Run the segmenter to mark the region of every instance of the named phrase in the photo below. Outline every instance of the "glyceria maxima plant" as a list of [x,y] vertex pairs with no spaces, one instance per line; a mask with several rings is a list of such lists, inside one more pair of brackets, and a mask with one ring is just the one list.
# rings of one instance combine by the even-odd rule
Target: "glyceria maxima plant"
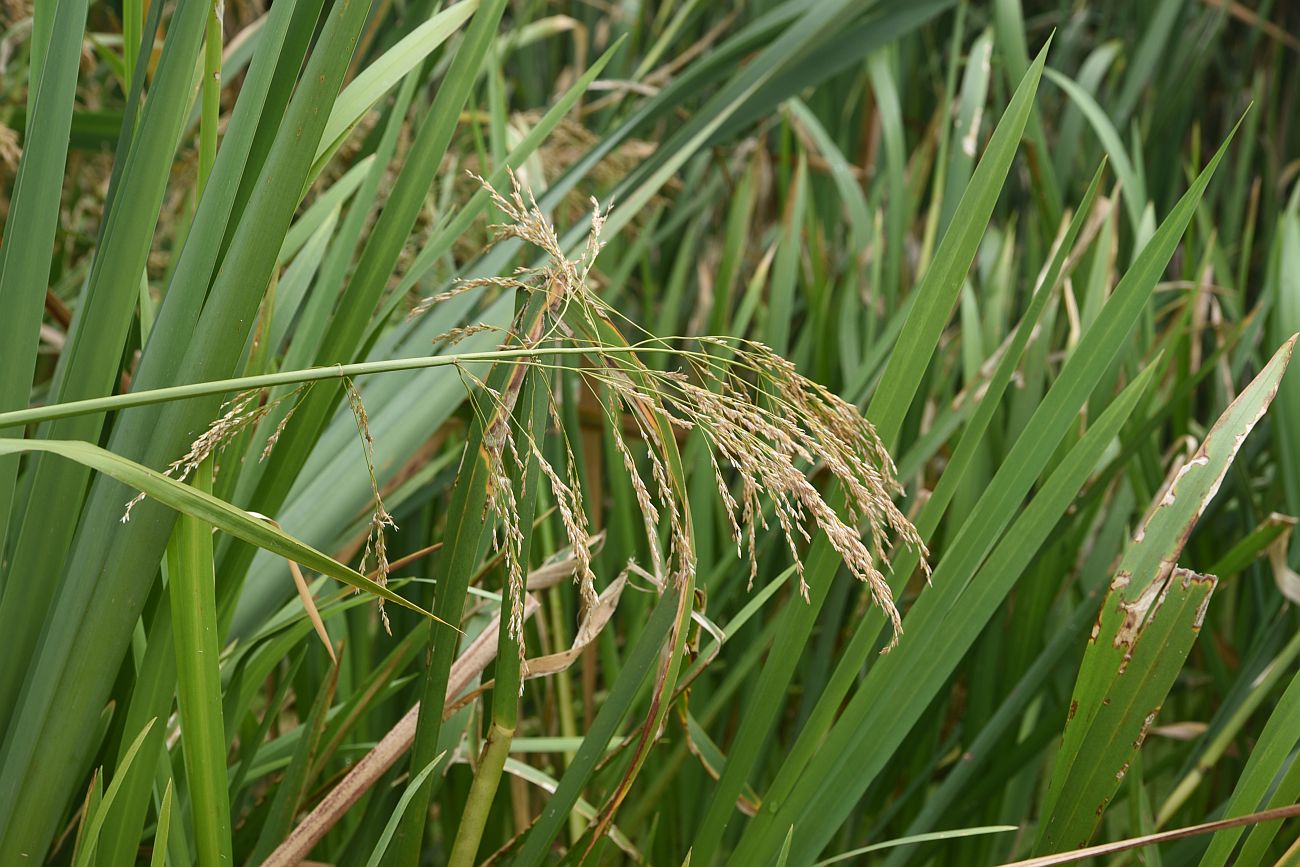
[[1300,513],[1300,381],[1288,367],[1300,326],[1300,222],[1292,68],[1300,23],[1291,4],[905,0],[748,0],[742,3],[297,0],[0,0],[0,863],[271,865],[885,864],[1132,863],[1247,867],[1297,859],[1300,709],[1296,520]]

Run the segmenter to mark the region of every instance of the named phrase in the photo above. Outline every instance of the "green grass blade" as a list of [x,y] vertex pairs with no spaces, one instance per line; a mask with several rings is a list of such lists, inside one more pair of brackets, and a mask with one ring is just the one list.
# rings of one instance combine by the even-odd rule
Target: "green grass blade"
[[[142,657],[136,661],[134,681],[122,721],[122,733],[139,730],[151,719],[169,717],[173,709],[176,689],[177,666],[168,593],[159,592],[155,610],[142,617],[147,643]],[[111,864],[129,859],[137,849],[151,802],[155,800],[158,773],[172,762],[165,746],[166,732],[159,727],[152,730],[140,748],[141,758],[124,777],[118,806],[106,821],[100,836],[100,855]],[[128,747],[123,735],[118,748],[118,761]]]
[[301,732],[288,767],[276,790],[269,811],[254,848],[252,862],[262,864],[291,830],[294,818],[307,795],[314,776],[313,771],[317,758],[317,751],[322,741],[328,713],[336,691],[339,669],[337,663],[332,665],[319,691],[312,699],[309,711],[302,724]]
[[1005,833],[1019,830],[1017,826],[1011,825],[991,826],[966,828],[912,835],[882,842],[851,850],[818,862],[813,867],[823,867],[859,857],[873,852],[921,843],[947,840],[971,836]]
[[[1027,125],[1027,149],[1031,158],[1028,165],[1038,198],[1044,225],[1049,227],[1059,222],[1064,207],[1061,191],[1050,160],[1046,156],[1050,152],[1040,113],[1034,109]],[[992,11],[993,27],[999,52],[1002,58],[1008,84],[1022,78],[1029,66],[1026,26],[1026,19],[1021,8],[1021,0],[995,0]],[[1049,42],[1055,35],[1054,31],[1049,37]]]
[[[1270,334],[1273,342],[1278,343],[1300,330],[1300,213],[1293,202],[1280,219],[1274,253],[1276,264],[1270,276],[1268,290],[1273,306],[1270,318]],[[1283,469],[1282,484],[1290,514],[1300,514],[1300,373],[1294,370],[1281,381],[1274,409],[1279,430],[1277,441],[1280,465]],[[1294,554],[1290,563],[1297,565]],[[1293,543],[1292,551],[1298,550]]]
[[284,272],[277,285],[274,311],[268,341],[273,350],[283,346],[291,325],[304,304],[338,222],[339,210],[335,208],[312,234],[303,246],[301,252]]
[[[448,861],[450,867],[460,864],[470,867],[477,863],[477,853],[518,724],[522,670],[521,637],[505,626],[514,616],[511,612],[524,610],[523,586],[515,586],[511,576],[507,573],[502,592],[501,611],[491,709],[491,724]],[[524,468],[513,467],[511,483],[522,493],[517,497],[517,521],[522,535],[515,555],[522,570],[527,570],[536,533],[533,528],[539,489],[542,483],[540,463],[529,442],[540,437],[547,427],[550,391],[541,371],[527,372],[520,398],[521,418],[520,430],[515,434],[517,454],[527,455]]]
[[[177,141],[203,36],[207,4],[201,0],[185,0],[174,14],[138,134],[132,141],[102,229],[101,241],[51,388],[60,399],[78,399],[112,393],[126,337]],[[85,491],[86,471],[77,465],[35,460],[29,471],[28,500],[18,504],[24,511],[9,568],[23,573],[48,576],[46,581],[7,581],[0,604],[0,626],[9,637],[15,664],[0,671],[0,723],[4,722],[16,701],[21,676],[33,654],[39,629],[59,588],[58,574],[68,550],[75,522],[39,520],[40,503],[79,503]],[[97,439],[104,418],[87,415],[42,427],[41,436]],[[6,805],[0,798],[0,842],[4,839]],[[16,376],[30,379],[19,358]],[[43,286],[45,279],[29,274]],[[23,335],[19,345],[31,338]]]
[[[380,98],[400,80],[414,70],[440,45],[457,31],[479,6],[478,0],[461,0],[436,15],[412,31],[386,52],[371,63],[344,88],[334,105],[316,151],[316,163],[318,167],[336,150],[349,133]],[[313,177],[320,172],[317,167],[308,177]]]
[[150,867],[165,867],[167,855],[167,845],[169,841],[169,835],[173,804],[173,787],[169,779],[159,810],[157,824],[153,842],[153,851],[150,861]]
[[[1281,827],[1281,819],[1257,824],[1252,828],[1246,841],[1234,862],[1234,867],[1255,867],[1263,863],[1273,841]],[[1293,761],[1277,781],[1267,807],[1270,810],[1290,807],[1300,801],[1300,765]],[[1286,859],[1279,859],[1279,863],[1284,863]]]
[[895,299],[904,289],[901,278],[901,267],[908,205],[905,184],[907,156],[904,134],[904,126],[899,89],[894,68],[893,52],[883,48],[871,54],[867,61],[870,81],[877,103],[880,119],[886,164],[885,184],[885,245],[882,294],[886,299]]
[[[1246,815],[1260,809],[1277,776],[1277,772],[1300,740],[1300,676],[1295,676],[1272,711],[1250,755],[1223,814],[1225,818]],[[1200,862],[1200,867],[1223,867],[1227,862],[1242,834],[1242,828],[1232,828],[1217,832]]]
[[1133,163],[1119,134],[1104,111],[1090,95],[1072,79],[1052,69],[1047,69],[1046,77],[1063,90],[1076,105],[1093,128],[1111,161],[1122,186],[1122,196],[1133,230],[1139,231],[1142,221],[1142,214],[1147,205],[1147,193],[1141,176],[1135,171]]
[[[41,10],[37,16],[48,31],[48,41],[33,33],[33,45],[43,43],[43,66],[38,66],[35,79],[40,85],[30,87],[31,121],[22,158],[12,184],[0,258],[0,307],[7,312],[0,320],[0,411],[23,407],[28,401],[36,358],[45,291],[50,278],[50,255],[58,223],[63,171],[67,156],[83,31],[88,3],[80,0]],[[0,460],[0,556],[4,553],[18,467],[17,458]]]
[[80,832],[77,856],[74,862],[74,867],[86,867],[93,863],[99,833],[120,789],[122,780],[132,764],[140,747],[156,720],[153,720],[137,735],[116,770],[112,781],[104,791],[102,798],[94,811],[85,817],[83,827]]
[[1048,819],[1040,829],[1037,848],[1042,853],[1085,845],[1096,823],[1084,826],[1089,817],[1099,818],[1103,805],[1093,801],[1082,816],[1057,817],[1057,802],[1072,810],[1079,804],[1078,791],[1066,781],[1073,764],[1082,761],[1092,767],[1099,757],[1084,752],[1081,745],[1093,728],[1093,716],[1106,707],[1102,699],[1131,649],[1132,637],[1165,586],[1192,529],[1217,491],[1246,438],[1267,409],[1288,366],[1296,340],[1294,336],[1277,353],[1256,379],[1226,410],[1135,532],[1133,545],[1121,560],[1108,600],[1102,607],[1097,634],[1089,643],[1074,692],[1073,713],[1066,728],[1063,743],[1043,809]]
[[669,635],[676,619],[677,602],[672,593],[665,593],[656,604],[636,642],[623,661],[623,665],[608,694],[584,736],[582,743],[555,791],[547,801],[539,817],[524,839],[515,863],[527,867],[534,867],[542,863],[576,803],[620,724],[629,712],[633,701],[652,673],[662,645]]
[[946,233],[956,207],[970,182],[979,143],[992,68],[993,35],[986,29],[970,47],[966,67],[957,101],[957,107],[952,127],[944,127],[949,135],[956,135],[956,147],[950,149],[943,177],[943,190],[935,228],[941,233]]
[[103,473],[177,511],[209,523],[248,543],[275,553],[355,588],[372,594],[426,616],[431,616],[420,607],[354,570],[286,534],[270,523],[210,495],[91,444],[50,440],[40,441],[0,439],[0,454],[13,454],[30,451],[38,451],[57,455]]
[[384,862],[389,844],[413,797],[437,766],[443,756],[439,755],[408,783],[372,852],[366,863],[366,867],[380,867]]
[[[470,581],[477,571],[493,522],[485,519],[490,469],[484,441],[488,431],[511,413],[519,392],[509,393],[508,385],[521,386],[517,377],[527,371],[502,364],[493,368],[485,384],[497,395],[503,395],[486,418],[477,414],[463,450],[462,465],[453,491],[437,563],[439,582],[435,590],[433,607],[440,619],[453,624],[460,624]],[[451,668],[458,648],[451,636],[430,635],[432,647],[421,693],[421,710],[412,747],[411,764],[422,767],[437,754],[443,721],[442,706],[446,698]],[[415,794],[414,809],[399,827],[394,863],[416,864],[422,849],[430,788],[427,784]],[[542,323],[547,301],[541,293],[528,298],[520,319],[522,335],[530,335]]]
[[786,210],[782,223],[782,235],[777,247],[768,294],[766,341],[778,353],[788,355],[799,266],[804,245],[803,231],[807,201],[807,159],[801,154],[791,183]]
[[955,212],[953,220],[915,292],[916,298],[867,413],[886,445],[892,446],[897,440],[902,424],[953,308],[960,287],[986,229],[1029,116],[1046,58],[1046,46],[1024,77],[996,129]]
[[[1066,796],[1059,799],[1040,827],[1039,848],[1042,853],[1085,847],[1133,762],[1138,759],[1138,751],[1178,675],[1200,629],[1217,579],[1175,568],[1154,585],[1148,611],[1133,611],[1134,617],[1147,616],[1140,624],[1125,624],[1120,633],[1101,632],[1093,641],[1113,643],[1124,650],[1125,660],[1100,693],[1077,692],[1071,707],[1095,706],[1096,710],[1076,726],[1074,717],[1066,724],[1070,746],[1059,753],[1053,780],[1062,779]],[[1102,605],[1108,609],[1118,594],[1113,591]]]

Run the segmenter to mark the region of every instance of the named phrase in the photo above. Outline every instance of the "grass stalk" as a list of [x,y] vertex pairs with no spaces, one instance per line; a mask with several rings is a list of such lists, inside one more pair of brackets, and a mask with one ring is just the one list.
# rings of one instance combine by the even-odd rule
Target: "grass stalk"
[[[175,524],[167,558],[178,678],[177,685],[184,759],[198,863],[206,867],[233,864],[230,809],[228,797],[222,707],[211,526],[183,514]],[[211,489],[213,468],[209,458],[197,470],[194,484],[201,489]]]
[[[498,645],[492,694],[492,719],[448,861],[449,867],[470,867],[477,863],[477,853],[518,724],[523,658],[521,639],[522,620],[516,623],[513,612],[523,610],[525,589],[508,574],[503,584],[501,603],[501,627],[498,631]],[[541,477],[537,455],[528,448],[529,441],[545,430],[550,396],[544,376],[539,370],[526,373],[519,404],[526,419],[516,436],[518,453],[529,455],[522,472],[517,466],[514,481],[523,493],[518,502],[517,519],[523,535],[516,555],[526,570],[533,546],[533,523]]]

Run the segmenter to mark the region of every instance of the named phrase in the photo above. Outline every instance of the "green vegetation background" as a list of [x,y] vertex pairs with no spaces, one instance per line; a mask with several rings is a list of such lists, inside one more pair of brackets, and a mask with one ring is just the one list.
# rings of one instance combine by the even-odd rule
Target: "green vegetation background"
[[[1115,843],[1092,863],[1183,865],[1296,863],[1299,734],[1300,374],[1285,372],[1300,324],[1300,7],[1271,1],[666,0],[662,2],[211,0],[2,0],[0,26],[0,864],[571,864],[1060,863],[1081,845]],[[1125,840],[1219,821],[1136,851]],[[755,527],[752,568],[729,513]]]

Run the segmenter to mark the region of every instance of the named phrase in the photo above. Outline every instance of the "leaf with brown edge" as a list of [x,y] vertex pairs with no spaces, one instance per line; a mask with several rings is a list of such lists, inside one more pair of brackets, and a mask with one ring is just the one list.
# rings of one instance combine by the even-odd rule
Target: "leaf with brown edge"
[[[1199,607],[1207,603],[1214,579],[1201,579],[1174,566],[1196,522],[1214,496],[1251,430],[1267,411],[1290,360],[1297,339],[1294,335],[1278,351],[1255,379],[1222,414],[1190,459],[1174,470],[1134,534],[1133,543],[1122,558],[1084,656],[1072,698],[1062,744],[1051,779],[1035,850],[1044,853],[1084,845],[1095,829],[1123,774],[1111,766],[1124,767],[1141,740],[1127,750],[1118,735],[1140,725],[1143,737],[1174,679],[1205,613]],[[1148,655],[1143,640],[1150,628],[1164,629],[1176,620],[1191,628],[1170,631],[1167,639],[1186,638],[1186,647],[1161,649]],[[1180,615],[1173,618],[1161,610],[1172,589],[1188,587],[1188,594],[1178,593]],[[1118,716],[1113,694],[1118,689],[1135,701],[1142,695],[1146,705],[1124,704],[1125,715]],[[1194,595],[1200,597],[1190,620],[1187,612]],[[1139,691],[1132,684],[1136,680],[1147,680]],[[1119,778],[1103,779],[1102,768]],[[1193,594],[1189,591],[1203,586],[1205,592]]]

